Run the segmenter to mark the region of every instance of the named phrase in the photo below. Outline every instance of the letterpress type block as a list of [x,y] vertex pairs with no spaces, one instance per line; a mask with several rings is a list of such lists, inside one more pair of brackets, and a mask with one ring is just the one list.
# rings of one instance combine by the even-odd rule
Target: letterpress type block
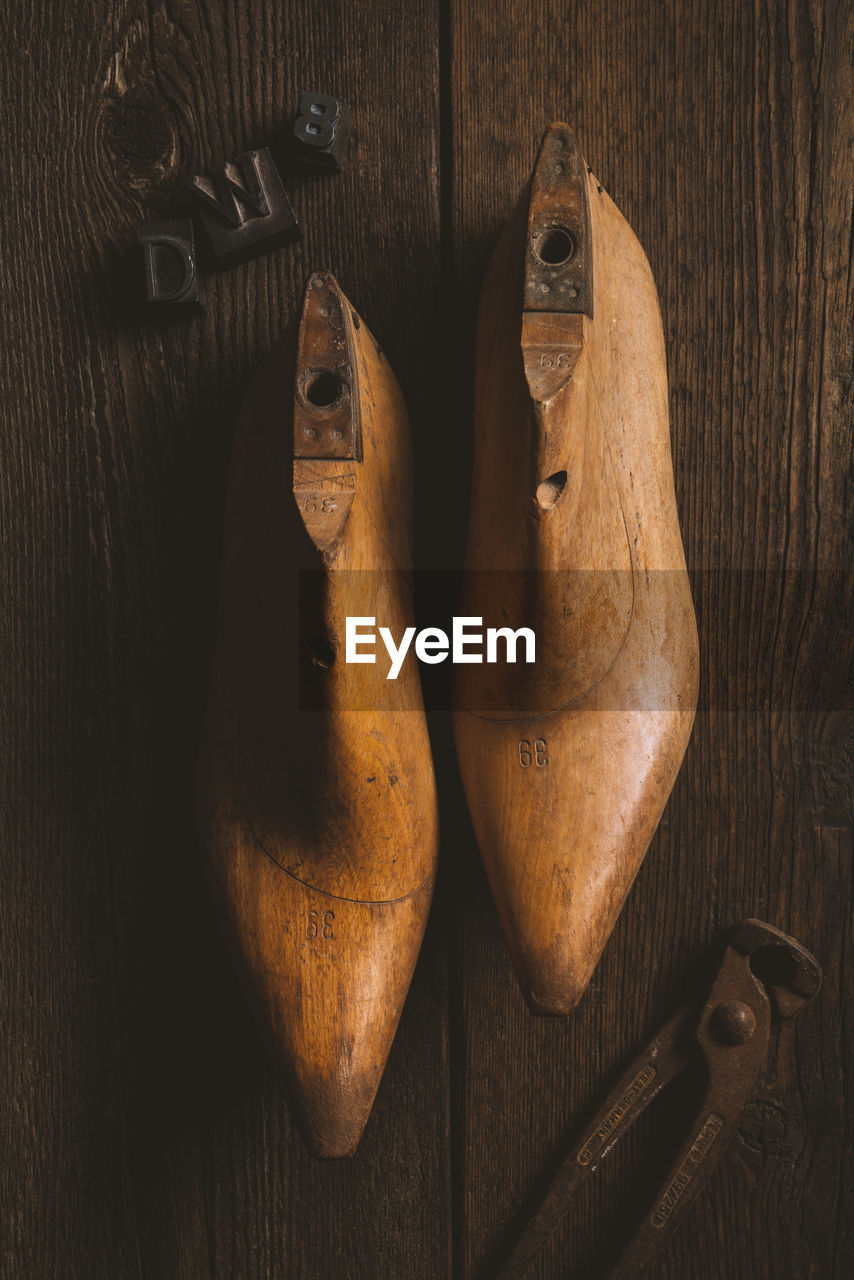
[[201,308],[204,304],[204,290],[198,272],[193,225],[191,219],[174,219],[139,224],[136,235],[142,248],[147,302],[172,306],[193,306]]
[[192,176],[184,180],[198,202],[198,212],[218,266],[228,266],[247,261],[300,238],[301,231],[268,148],[260,148],[246,153],[206,173]]
[[337,171],[343,168],[344,157],[352,129],[352,112],[347,104],[329,95],[313,93],[303,93],[299,98],[298,113],[293,125],[293,134],[297,155],[305,162]]

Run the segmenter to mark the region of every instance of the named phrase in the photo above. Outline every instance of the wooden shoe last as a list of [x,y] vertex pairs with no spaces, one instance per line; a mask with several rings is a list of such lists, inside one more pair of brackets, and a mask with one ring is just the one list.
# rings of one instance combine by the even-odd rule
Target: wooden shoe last
[[260,1024],[287,1072],[307,1143],[320,1156],[352,1154],[369,1115],[415,966],[431,899],[437,852],[437,811],[432,762],[416,662],[406,662],[398,681],[386,681],[383,665],[349,665],[344,661],[345,617],[372,615],[399,634],[411,620],[412,472],[408,418],[399,388],[381,350],[330,274],[318,271],[308,283],[297,342],[283,341],[251,387],[235,441],[226,518],[224,565],[213,690],[202,764],[202,831],[227,929]]
[[525,999],[537,1013],[568,1013],[582,995],[619,914],[671,792],[692,728],[697,696],[697,633],[676,508],[669,436],[665,350],[656,290],[645,255],[629,225],[589,171],[566,124],[555,124],[544,134],[531,181],[494,253],[482,290],[477,336],[474,473],[462,614],[483,618],[484,626],[534,629],[537,647],[535,664],[468,665],[457,670],[454,725],[458,758],[477,839]]

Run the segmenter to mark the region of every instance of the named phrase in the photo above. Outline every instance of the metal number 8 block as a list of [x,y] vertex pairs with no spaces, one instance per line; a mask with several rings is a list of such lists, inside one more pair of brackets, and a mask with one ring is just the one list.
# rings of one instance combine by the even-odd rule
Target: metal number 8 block
[[352,112],[347,104],[331,96],[317,93],[304,93],[300,96],[297,116],[293,124],[293,135],[299,157],[306,162],[338,171],[342,170],[344,157],[352,129]]

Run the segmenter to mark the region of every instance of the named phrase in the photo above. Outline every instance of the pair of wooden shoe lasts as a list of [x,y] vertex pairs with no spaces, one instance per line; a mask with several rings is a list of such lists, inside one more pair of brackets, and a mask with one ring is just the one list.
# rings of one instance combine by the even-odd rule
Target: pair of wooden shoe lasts
[[[567,126],[555,123],[544,135],[531,180],[495,251],[483,288],[477,338],[475,461],[463,613],[535,630],[537,663],[459,667],[453,708],[458,758],[475,831],[521,987],[535,1013],[568,1014],[590,979],[663,811],[691,733],[697,694],[697,636],[673,489],[663,337],[655,287],[644,253],[628,224],[589,171]],[[286,1068],[307,1143],[320,1156],[352,1154],[369,1115],[413,972],[430,906],[438,849],[437,796],[416,661],[407,660],[396,683],[381,668],[342,661],[346,616],[377,616],[397,637],[412,620],[411,452],[406,408],[388,361],[329,273],[315,273],[307,288],[295,353],[284,344],[251,386],[236,438],[231,473],[214,684],[203,754],[201,798],[203,836],[230,934],[256,1013]]]

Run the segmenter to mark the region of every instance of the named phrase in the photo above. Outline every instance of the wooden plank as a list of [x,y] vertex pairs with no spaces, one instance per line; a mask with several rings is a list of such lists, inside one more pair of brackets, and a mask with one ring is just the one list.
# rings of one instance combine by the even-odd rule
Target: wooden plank
[[[836,1277],[847,1271],[852,1225],[844,1202],[845,1088],[850,1086],[851,1032],[845,1018],[845,966],[851,959],[851,527],[845,508],[851,485],[850,273],[852,153],[850,5],[683,5],[663,7],[600,0],[471,6],[451,0],[451,299],[455,438],[469,448],[475,305],[486,260],[532,164],[537,136],[552,118],[573,123],[586,157],[645,245],[659,287],[667,341],[677,494],[700,624],[701,696],[694,737],[663,822],[593,983],[574,1017],[542,1023],[529,1016],[513,978],[471,837],[459,840],[460,898],[453,975],[452,1066],[457,1275],[471,1277],[500,1248],[501,1232],[634,1045],[708,974],[708,945],[746,914],[770,920],[813,947],[828,975],[819,1003],[778,1034],[766,1086],[746,1116],[742,1138],[654,1274],[662,1278]],[[691,1103],[691,1090],[655,1109],[565,1221],[531,1278],[583,1274],[627,1233],[675,1144]]]
[[[445,965],[441,926],[431,930],[364,1145],[349,1165],[313,1163],[299,1144],[281,1090],[263,1060],[210,915],[192,831],[195,756],[212,636],[222,499],[230,433],[246,376],[292,316],[310,267],[331,267],[383,344],[411,406],[418,455],[431,449],[439,306],[438,39],[436,8],[425,0],[405,6],[250,3],[144,4],[121,0],[81,12],[71,4],[21,6],[1,50],[9,93],[4,133],[2,497],[4,625],[0,709],[7,782],[0,805],[3,839],[4,1149],[15,1153],[0,1175],[0,1273],[28,1278],[315,1277],[378,1273],[432,1278],[447,1272],[449,1195],[445,1094]],[[342,177],[285,175],[305,235],[303,249],[284,250],[208,280],[208,311],[199,319],[141,323],[127,306],[125,258],[137,222],[178,211],[177,179],[257,144],[280,148],[300,90],[337,93],[353,105],[358,131]]]

